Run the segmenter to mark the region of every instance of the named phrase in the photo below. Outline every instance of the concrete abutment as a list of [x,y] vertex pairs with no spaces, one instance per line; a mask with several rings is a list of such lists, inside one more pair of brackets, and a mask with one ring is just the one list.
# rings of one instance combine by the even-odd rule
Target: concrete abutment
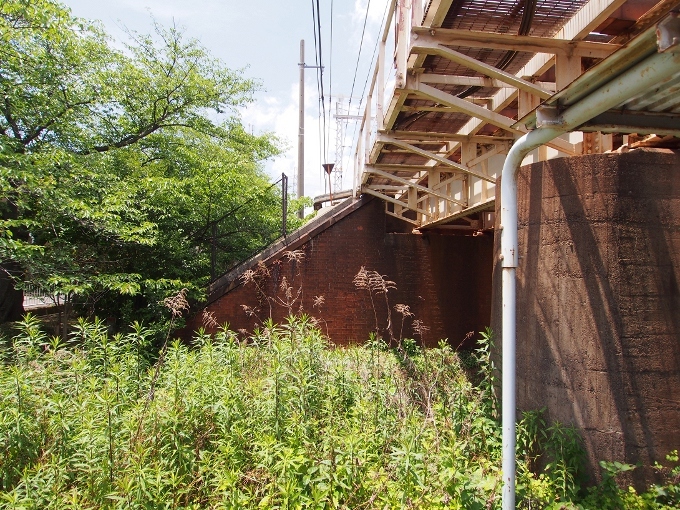
[[[670,151],[646,149],[622,154],[608,154],[556,159],[520,168],[518,179],[519,230],[519,265],[517,272],[517,397],[520,410],[547,408],[548,419],[578,426],[586,444],[589,473],[599,477],[598,460],[621,461],[649,466],[680,446],[680,272],[680,155]],[[493,326],[500,333],[500,266],[495,262]],[[652,469],[642,468],[634,472],[633,479],[642,485],[655,479]]]

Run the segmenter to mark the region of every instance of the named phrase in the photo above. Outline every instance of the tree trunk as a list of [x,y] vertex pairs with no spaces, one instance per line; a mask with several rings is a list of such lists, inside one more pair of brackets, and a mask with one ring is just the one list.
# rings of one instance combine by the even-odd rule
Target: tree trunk
[[62,340],[66,342],[69,338],[70,327],[69,322],[71,316],[72,308],[72,304],[70,298],[66,298],[64,302],[62,310],[59,315],[60,319],[61,333]]
[[[7,322],[13,322],[22,319],[24,314],[23,301],[24,301],[23,290],[19,290],[15,288],[12,276],[19,277],[24,273],[18,262],[10,260],[0,260],[0,324]],[[19,216],[19,212],[16,205],[16,200],[10,200],[5,196],[0,202],[0,217],[4,220],[16,220]],[[20,228],[18,232],[13,231],[14,237],[23,240],[28,239],[28,233]],[[11,182],[12,188],[16,188],[15,184]],[[10,195],[14,195],[13,191]]]
[[12,263],[0,265],[0,323],[11,322],[21,320],[24,314],[23,301],[23,291],[15,288],[13,280],[6,274],[18,270]]

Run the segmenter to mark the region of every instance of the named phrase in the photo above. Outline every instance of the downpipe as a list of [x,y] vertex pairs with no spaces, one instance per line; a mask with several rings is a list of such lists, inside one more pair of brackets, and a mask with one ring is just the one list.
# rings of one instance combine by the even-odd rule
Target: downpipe
[[503,166],[500,192],[501,208],[501,248],[500,259],[502,270],[502,473],[503,480],[502,499],[502,510],[511,510],[515,508],[516,458],[516,270],[518,263],[517,173],[522,162],[528,153],[564,133],[574,130],[597,115],[617,106],[631,98],[664,85],[680,68],[680,53],[676,51],[656,53],[641,62],[562,112],[553,107],[539,108],[537,112],[537,128],[519,138],[511,147]]
[[551,129],[537,129],[524,135],[513,144],[504,163],[501,181],[501,251],[500,258],[502,269],[502,367],[502,473],[503,479],[502,506],[503,510],[511,510],[515,508],[516,454],[516,279],[518,239],[517,218],[517,173],[523,160],[529,152],[560,135],[562,131]]

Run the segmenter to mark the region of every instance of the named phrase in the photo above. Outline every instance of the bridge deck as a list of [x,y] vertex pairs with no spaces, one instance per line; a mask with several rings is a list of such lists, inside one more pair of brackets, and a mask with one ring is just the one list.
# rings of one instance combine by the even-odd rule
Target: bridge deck
[[[566,88],[586,71],[590,82],[604,81],[612,67],[605,62],[629,59],[635,39],[680,5],[678,0],[395,0],[384,28],[358,143],[355,149],[355,192],[373,195],[385,200],[387,212],[422,229],[449,223],[472,230],[492,228],[495,185],[508,149],[517,137],[535,126],[535,109],[543,103],[555,105],[564,100]],[[627,132],[679,135],[677,84],[671,84],[666,99],[636,103],[640,111],[654,102],[655,112],[669,116],[652,130],[631,118],[603,117],[582,132],[565,135],[534,151],[524,163],[560,157],[604,152],[628,143]],[[622,48],[618,58],[610,56]]]

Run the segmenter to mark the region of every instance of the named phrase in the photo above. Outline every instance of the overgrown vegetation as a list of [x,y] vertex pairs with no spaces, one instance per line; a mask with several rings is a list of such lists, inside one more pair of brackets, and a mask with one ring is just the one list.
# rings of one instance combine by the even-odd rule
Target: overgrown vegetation
[[[224,328],[214,335],[197,334],[191,346],[172,341],[158,358],[149,348],[150,332],[136,323],[127,334],[110,336],[103,322],[78,322],[67,343],[44,335],[35,319],[27,316],[15,337],[4,340],[0,373],[0,508],[451,508],[477,509],[500,508],[500,430],[489,349],[492,338],[485,332],[476,351],[462,363],[459,355],[443,342],[438,349],[422,350],[409,340],[404,351],[391,350],[378,338],[364,346],[332,349],[311,318],[302,315],[279,326],[269,323],[247,340]],[[546,426],[539,411],[523,415],[518,432],[518,498],[521,508],[674,508],[680,503],[677,467],[667,472],[669,483],[640,495],[616,486],[613,475],[627,466],[611,464],[611,477],[589,492],[582,489],[579,438],[574,429],[557,424]],[[411,359],[413,370],[404,370],[404,352]]]

